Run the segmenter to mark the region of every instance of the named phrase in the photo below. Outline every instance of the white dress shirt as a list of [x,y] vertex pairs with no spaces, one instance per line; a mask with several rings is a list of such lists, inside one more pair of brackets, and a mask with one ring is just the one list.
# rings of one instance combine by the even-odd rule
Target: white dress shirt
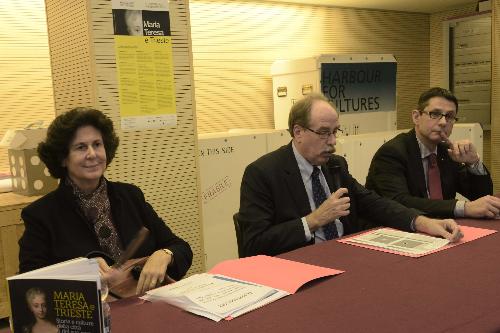
[[[297,150],[292,141],[292,146],[294,155],[298,165],[301,175],[308,197],[310,206],[312,212],[317,208],[314,202],[312,190],[312,182],[311,177],[313,170],[314,166],[309,163]],[[324,233],[323,228],[317,229],[313,234],[310,230],[305,217],[302,217],[302,221],[304,228],[306,241],[310,241],[314,236],[314,242],[316,243],[321,242],[326,240]],[[325,178],[320,168],[319,180],[328,198],[331,194],[331,192]],[[339,237],[343,236],[344,232],[343,226],[342,222],[338,218],[333,222],[335,222],[337,229]]]

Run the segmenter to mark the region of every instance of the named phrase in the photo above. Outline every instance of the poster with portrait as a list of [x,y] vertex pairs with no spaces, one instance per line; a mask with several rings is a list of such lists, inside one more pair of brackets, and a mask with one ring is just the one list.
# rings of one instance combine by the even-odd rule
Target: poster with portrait
[[176,126],[177,122],[173,68],[169,5],[168,0],[132,0],[126,1],[112,0],[112,9],[116,60],[118,77],[121,123],[122,130],[137,130],[158,128],[168,126]]

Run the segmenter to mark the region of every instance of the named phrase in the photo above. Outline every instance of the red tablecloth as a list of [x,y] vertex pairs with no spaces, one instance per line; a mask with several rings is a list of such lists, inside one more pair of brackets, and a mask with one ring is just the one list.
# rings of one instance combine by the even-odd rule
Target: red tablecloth
[[[417,259],[369,250],[332,241],[307,247],[284,254],[283,258],[345,270],[341,275],[312,282],[301,289],[294,295],[289,296],[233,320],[216,323],[208,319],[191,314],[164,303],[143,303],[137,299],[122,300],[112,304],[112,331],[117,333],[182,332],[328,332],[336,331],[341,332],[489,332],[500,331],[500,232],[484,238],[437,253]],[[500,220],[458,220],[465,225],[500,230]]]

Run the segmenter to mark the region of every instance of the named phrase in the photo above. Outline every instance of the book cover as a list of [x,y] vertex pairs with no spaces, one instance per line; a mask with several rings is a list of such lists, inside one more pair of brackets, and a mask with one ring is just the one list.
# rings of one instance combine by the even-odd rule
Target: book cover
[[34,271],[8,278],[8,287],[11,309],[11,323],[14,333],[44,332],[49,333],[99,333],[104,332],[103,328],[99,273],[94,276],[90,275],[75,276],[68,273],[68,267],[62,267],[61,272],[50,270],[49,274],[43,269]]

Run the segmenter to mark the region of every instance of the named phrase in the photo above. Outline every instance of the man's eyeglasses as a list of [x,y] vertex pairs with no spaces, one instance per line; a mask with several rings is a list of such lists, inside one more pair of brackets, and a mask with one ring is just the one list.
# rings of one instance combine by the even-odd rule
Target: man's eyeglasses
[[343,131],[339,128],[334,129],[333,131],[327,130],[321,130],[317,131],[307,127],[303,127],[306,129],[316,134],[321,138],[319,139],[327,139],[332,135],[337,138]]
[[442,113],[439,111],[420,111],[418,112],[428,114],[431,119],[436,120],[440,120],[444,117],[447,123],[454,123],[459,120],[455,115],[453,112],[446,113]]

